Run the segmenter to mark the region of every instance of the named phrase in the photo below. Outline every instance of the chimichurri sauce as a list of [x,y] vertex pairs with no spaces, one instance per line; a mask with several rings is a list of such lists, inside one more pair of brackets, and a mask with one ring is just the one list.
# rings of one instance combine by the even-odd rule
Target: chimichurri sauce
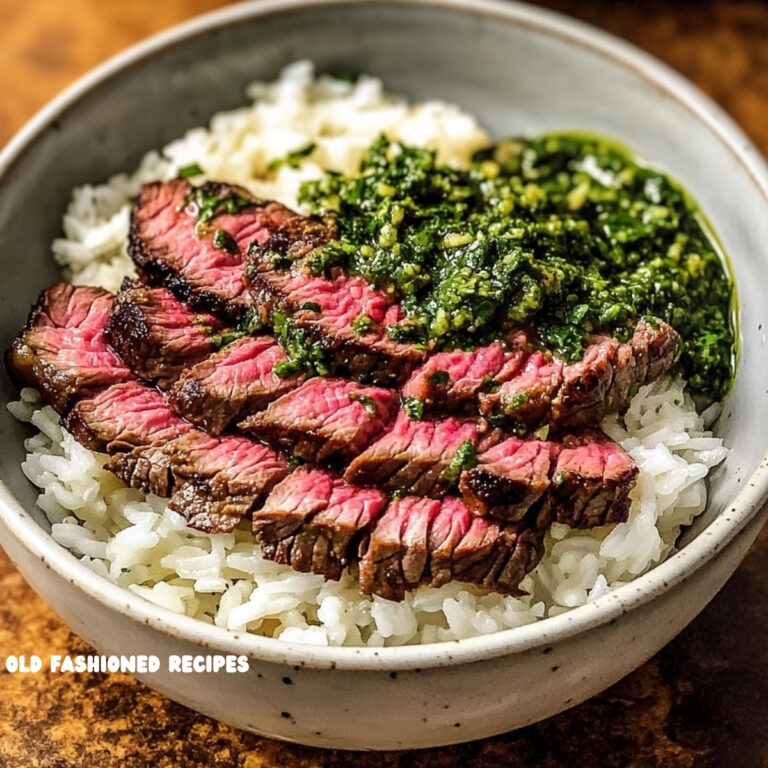
[[329,175],[303,185],[300,198],[315,214],[334,220],[340,240],[313,252],[310,266],[318,274],[338,264],[400,298],[410,324],[387,330],[394,339],[436,344],[438,348],[471,348],[504,336],[508,327],[532,327],[543,347],[569,361],[578,359],[592,334],[605,333],[626,341],[638,318],[653,317],[668,321],[680,334],[684,343],[678,366],[693,393],[716,401],[725,395],[731,383],[734,334],[731,319],[732,284],[694,203],[666,174],[643,164],[607,139],[559,134],[534,138],[506,140],[476,154],[469,169],[456,170],[437,163],[434,152],[377,139],[365,155],[358,176]]

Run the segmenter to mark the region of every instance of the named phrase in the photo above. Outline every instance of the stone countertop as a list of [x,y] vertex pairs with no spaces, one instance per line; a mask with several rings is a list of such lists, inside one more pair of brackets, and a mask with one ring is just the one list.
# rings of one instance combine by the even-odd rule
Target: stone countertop
[[[454,747],[404,753],[356,754],[319,750],[286,744],[234,730],[176,704],[122,674],[0,674],[0,768],[214,768],[327,768],[379,766],[429,768],[488,766],[554,768],[569,766],[760,768],[768,768],[768,535],[765,529],[737,573],[705,611],[684,632],[644,666],[606,692],[565,713],[514,733]],[[607,0],[552,0],[540,4],[578,17],[628,39],[681,71],[717,100],[768,154],[768,4],[754,0],[611,2]],[[76,77],[120,49],[174,23],[224,4],[219,0],[134,0],[122,3],[99,0],[27,0],[23,3],[0,0],[3,22],[0,33],[0,144],[4,143],[31,114]],[[26,584],[0,550],[0,650],[38,655],[89,653],[89,649]]]

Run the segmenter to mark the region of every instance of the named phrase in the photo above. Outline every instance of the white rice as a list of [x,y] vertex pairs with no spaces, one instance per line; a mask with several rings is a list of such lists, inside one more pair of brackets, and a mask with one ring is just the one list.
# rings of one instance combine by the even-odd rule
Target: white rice
[[[624,418],[607,417],[603,428],[626,449],[641,468],[628,523],[578,533],[562,525],[553,525],[542,562],[522,583],[523,597],[507,597],[459,584],[417,590],[400,603],[362,596],[352,575],[333,583],[263,559],[245,522],[235,533],[208,535],[187,528],[181,517],[167,509],[165,500],[127,488],[102,467],[106,457],[83,448],[58,425],[58,415],[28,388],[8,408],[15,417],[33,424],[38,432],[26,441],[25,475],[42,491],[37,502],[51,522],[53,538],[98,573],[161,606],[225,628],[315,644],[380,646],[455,640],[520,626],[589,602],[653,567],[671,553],[681,529],[706,507],[706,475],[728,452],[706,428],[717,415],[716,407],[699,416],[681,381],[665,380],[639,390]],[[354,85],[327,77],[315,78],[311,64],[302,61],[286,69],[276,83],[255,83],[248,88],[251,106],[216,115],[208,128],[195,129],[157,153],[147,154],[136,173],[113,177],[107,184],[77,188],[64,219],[64,238],[54,241],[53,253],[68,280],[116,289],[132,268],[125,251],[130,199],[145,181],[172,178],[181,166],[197,162],[210,178],[242,184],[260,195],[294,206],[299,183],[328,169],[353,173],[365,148],[380,134],[436,149],[441,160],[460,167],[490,139],[474,118],[452,105],[436,102],[414,104],[384,93],[381,82],[364,76]],[[270,161],[313,142],[317,148],[299,169],[267,170]]]

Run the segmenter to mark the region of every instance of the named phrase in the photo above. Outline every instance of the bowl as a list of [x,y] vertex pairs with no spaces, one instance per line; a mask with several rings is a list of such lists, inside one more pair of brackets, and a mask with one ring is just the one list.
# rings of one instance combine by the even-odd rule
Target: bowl
[[[709,507],[685,536],[680,551],[647,574],[588,605],[532,625],[459,642],[383,649],[314,647],[227,631],[164,610],[97,576],[51,539],[34,490],[21,473],[25,429],[2,408],[0,419],[4,449],[0,457],[0,541],[22,573],[73,629],[103,654],[156,654],[163,662],[158,672],[136,676],[176,701],[231,724],[272,737],[324,747],[375,749],[428,747],[488,736],[543,719],[604,689],[649,658],[695,617],[735,570],[764,522],[768,482],[768,381],[765,349],[768,315],[763,286],[768,262],[768,173],[755,148],[719,109],[675,73],[624,43],[575,21],[513,3],[413,0],[380,3],[300,0],[266,0],[236,5],[175,28],[121,54],[89,74],[43,110],[9,144],[0,157],[0,336],[7,347],[40,289],[58,278],[49,251],[72,187],[133,168],[145,152],[206,121],[212,113],[242,104],[247,81],[274,78],[283,65],[306,56],[322,70],[359,70],[383,77],[388,89],[419,99],[440,97],[472,110],[496,136],[577,127],[616,137],[675,175],[703,205],[730,256],[740,298],[741,337],[737,379],[718,426],[732,453],[713,477]],[[168,671],[168,655],[234,653],[250,659],[247,673],[181,673]],[[6,376],[0,377],[3,401],[16,397]]]

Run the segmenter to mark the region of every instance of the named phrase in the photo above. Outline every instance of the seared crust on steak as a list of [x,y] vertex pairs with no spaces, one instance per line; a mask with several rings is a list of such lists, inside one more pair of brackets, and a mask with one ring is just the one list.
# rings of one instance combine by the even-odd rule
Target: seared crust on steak
[[442,501],[416,497],[407,497],[392,502],[372,530],[369,545],[360,563],[360,582],[362,591],[392,600],[402,600],[406,591],[421,585],[440,586],[452,580],[463,581],[504,593],[515,594],[523,577],[537,564],[543,553],[543,532],[522,524],[502,524],[472,515],[458,497],[448,497]]
[[[244,255],[252,242],[265,242],[284,220],[298,215],[278,203],[261,201],[243,188],[211,181],[197,189],[181,178],[167,182],[157,182],[144,185],[132,210],[128,251],[144,278],[153,284],[167,287],[194,309],[210,311],[237,318],[253,303],[243,285]],[[193,194],[217,198],[249,201],[253,204],[228,214],[224,202],[221,211],[201,228],[197,228],[198,208],[191,198]],[[226,232],[236,246],[235,252],[216,246],[214,239],[218,230]]]
[[128,281],[115,297],[110,317],[105,328],[105,337],[111,346],[138,377],[155,382],[163,389],[170,385],[185,369],[211,355],[216,349],[211,337],[225,328],[221,320],[210,314],[192,312],[167,288],[159,287],[153,288]]
[[643,320],[638,323],[631,338],[622,344],[611,338],[601,337],[586,349],[581,360],[567,365],[552,356],[538,352],[531,354],[520,373],[503,384],[495,393],[479,395],[481,412],[507,418],[511,423],[531,428],[546,424],[556,429],[598,423],[605,413],[626,407],[639,386],[650,383],[672,368],[679,350],[680,338],[671,326],[661,321],[650,323]]
[[268,336],[243,337],[199,363],[185,370],[168,392],[169,403],[173,411],[213,434],[220,434],[231,424],[268,406],[271,402],[300,384],[304,377],[300,375],[283,378],[274,373],[274,366],[285,358],[285,353],[273,338]]
[[264,556],[279,563],[289,564],[298,571],[319,573],[330,579],[339,579],[344,568],[358,559],[358,549],[365,537],[370,526],[384,511],[387,501],[384,493],[376,489],[355,487],[347,484],[338,476],[325,470],[302,466],[276,486],[265,503],[253,516],[253,530],[261,542]]
[[169,501],[169,506],[184,516],[191,527],[210,532],[232,530],[243,516],[249,513],[272,488],[289,473],[289,468],[284,458],[265,446],[241,436],[216,437],[194,430],[174,441],[167,449],[170,459],[170,470],[179,489]]
[[544,528],[556,521],[574,528],[587,528],[626,521],[630,505],[629,495],[636,482],[639,470],[630,456],[617,444],[600,431],[589,429],[568,435],[560,442],[543,441],[509,438],[479,455],[477,466],[463,473],[459,485],[465,503],[474,513],[514,521],[521,520],[527,516],[536,520],[538,526]]

